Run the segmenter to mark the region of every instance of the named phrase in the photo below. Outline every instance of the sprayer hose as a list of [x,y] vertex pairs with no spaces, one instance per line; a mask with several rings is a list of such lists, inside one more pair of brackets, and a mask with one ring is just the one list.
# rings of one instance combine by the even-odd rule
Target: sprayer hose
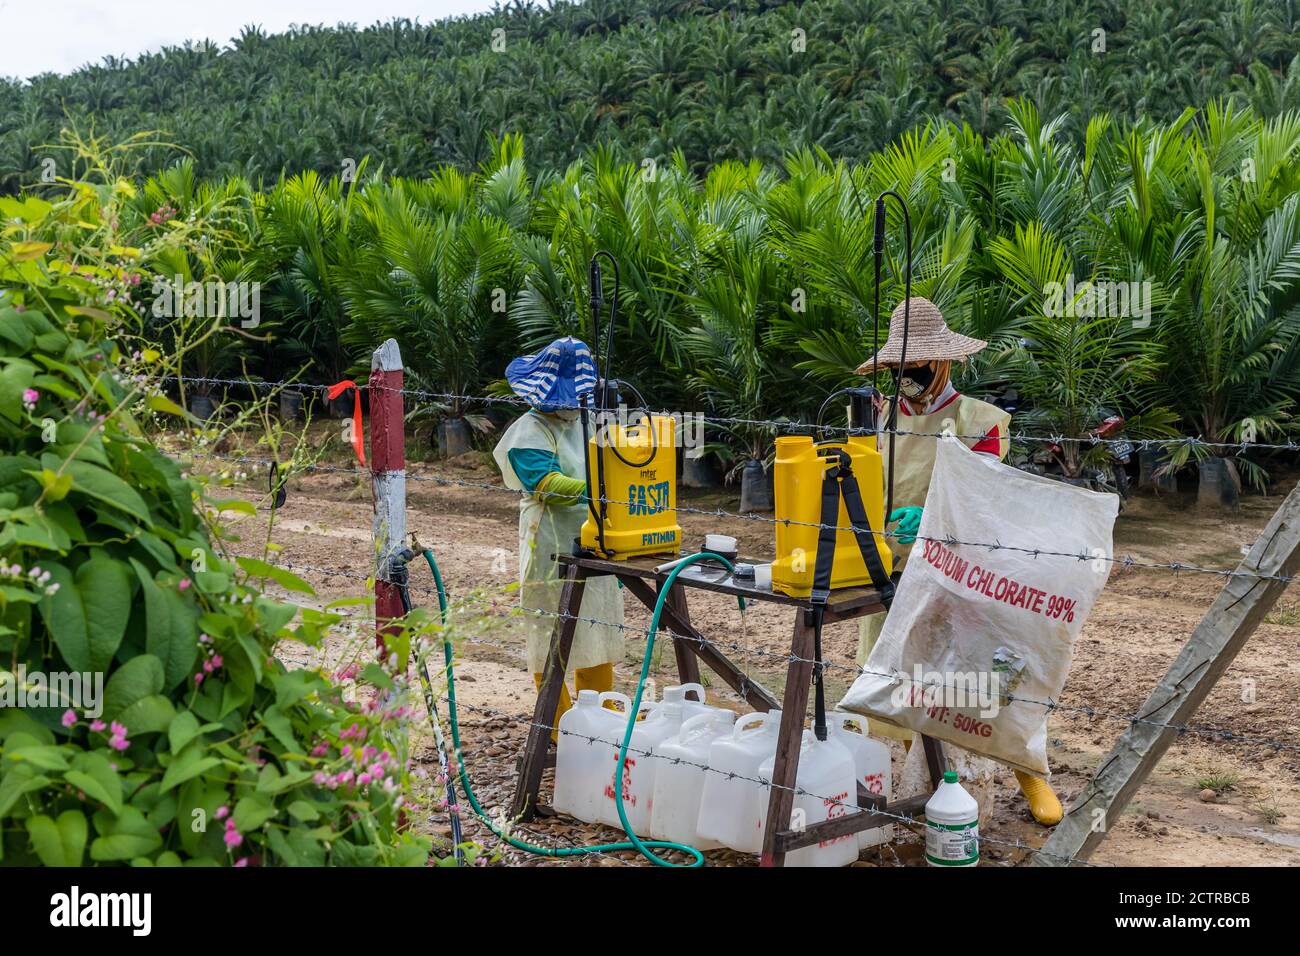
[[[621,785],[614,787],[617,811],[629,841],[570,848],[551,848],[534,845],[510,836],[487,815],[474,793],[462,756],[453,664],[453,652],[449,632],[446,628],[447,598],[441,575],[431,550],[426,549],[422,552],[434,577],[444,629],[443,649],[448,687],[448,712],[455,758],[462,788],[471,807],[484,824],[499,838],[514,848],[537,855],[560,858],[635,849],[656,865],[674,868],[696,868],[704,865],[704,855],[695,847],[670,841],[643,841],[632,831],[626,816]],[[731,562],[716,554],[701,552],[685,559],[671,570],[659,591],[648,630],[646,650],[634,700],[629,710],[628,720],[613,779],[621,782],[628,749],[635,726],[653,654],[654,643],[662,610],[675,579],[682,570],[701,560],[719,561],[732,570]],[[654,849],[677,851],[693,858],[693,862],[686,864],[674,863],[655,854]]]

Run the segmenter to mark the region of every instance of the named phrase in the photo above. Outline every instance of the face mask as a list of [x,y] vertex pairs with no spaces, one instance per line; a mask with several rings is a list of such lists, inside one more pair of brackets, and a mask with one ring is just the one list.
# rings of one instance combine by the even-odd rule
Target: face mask
[[895,372],[895,377],[898,382],[901,394],[910,400],[918,400],[924,394],[934,381],[937,370],[936,363],[932,362],[922,366],[908,368]]
[[552,413],[564,422],[571,422],[577,420],[579,413],[578,409],[559,409]]

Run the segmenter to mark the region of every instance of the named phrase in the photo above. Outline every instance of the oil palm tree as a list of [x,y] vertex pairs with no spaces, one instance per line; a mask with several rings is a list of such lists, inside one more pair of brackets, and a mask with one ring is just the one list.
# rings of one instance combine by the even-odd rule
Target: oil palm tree
[[500,354],[502,341],[511,339],[505,307],[507,290],[512,286],[512,246],[509,227],[499,219],[470,206],[440,213],[427,210],[399,183],[372,199],[368,211],[375,243],[350,262],[342,281],[352,322],[344,332],[344,340],[359,352],[392,335],[402,343],[408,378],[413,388],[438,393],[428,410],[444,414],[446,446],[451,454],[468,449],[468,424],[486,428],[486,418],[467,415],[468,406],[463,396],[480,393],[493,375],[494,356]]

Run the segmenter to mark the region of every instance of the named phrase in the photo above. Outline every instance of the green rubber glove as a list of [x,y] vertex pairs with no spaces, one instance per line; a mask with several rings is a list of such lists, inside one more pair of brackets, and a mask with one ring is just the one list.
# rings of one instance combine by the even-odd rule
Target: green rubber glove
[[898,522],[894,534],[899,544],[911,544],[915,542],[922,516],[923,508],[919,506],[909,506],[894,509],[889,516],[889,522]]

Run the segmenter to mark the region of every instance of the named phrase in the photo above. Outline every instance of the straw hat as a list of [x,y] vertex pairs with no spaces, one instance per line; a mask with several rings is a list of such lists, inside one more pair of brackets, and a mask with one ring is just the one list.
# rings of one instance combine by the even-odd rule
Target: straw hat
[[[882,366],[898,366],[902,351],[905,303],[910,305],[905,359],[909,364],[914,361],[962,360],[986,347],[987,342],[954,332],[947,325],[939,309],[927,298],[913,297],[895,308],[891,316],[887,342],[876,354],[874,362]],[[860,374],[871,373],[873,359],[869,358],[856,371]]]

